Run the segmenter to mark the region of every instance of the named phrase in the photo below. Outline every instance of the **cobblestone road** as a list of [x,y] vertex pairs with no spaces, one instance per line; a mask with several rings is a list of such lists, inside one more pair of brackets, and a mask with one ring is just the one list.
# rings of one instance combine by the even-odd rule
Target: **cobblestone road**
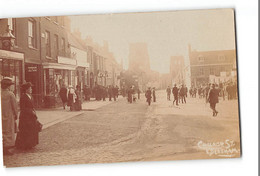
[[[133,104],[129,104],[123,99],[101,108],[95,111],[88,111],[81,115],[72,118],[43,130],[40,134],[40,144],[33,150],[22,153],[18,151],[12,156],[4,156],[4,164],[8,167],[49,165],[112,162],[138,161],[159,160],[191,159],[208,158],[231,157],[222,155],[227,153],[218,150],[212,149],[213,142],[224,142],[227,140],[233,141],[233,149],[240,150],[238,109],[236,101],[221,101],[218,105],[219,113],[218,117],[212,118],[209,105],[205,105],[204,100],[189,98],[187,104],[180,104],[179,108],[172,106],[171,102],[166,100],[166,95],[162,92],[158,92],[158,102],[154,103],[148,108],[144,99],[140,100]],[[232,157],[239,157],[239,152],[234,151]],[[203,147],[197,146],[200,141]]]

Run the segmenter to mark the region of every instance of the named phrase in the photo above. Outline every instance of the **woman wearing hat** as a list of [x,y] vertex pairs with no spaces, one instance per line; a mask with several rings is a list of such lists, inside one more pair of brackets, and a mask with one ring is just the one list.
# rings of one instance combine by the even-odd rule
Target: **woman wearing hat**
[[3,146],[3,151],[4,155],[10,155],[14,154],[10,151],[10,148],[14,147],[15,143],[15,142],[16,122],[18,113],[18,107],[16,99],[14,93],[10,90],[12,85],[14,84],[11,78],[4,78],[1,82],[1,95],[2,115],[2,126]]
[[38,134],[40,130],[38,125],[37,117],[34,108],[33,103],[33,99],[31,94],[32,92],[32,84],[30,82],[23,84],[21,88],[22,94],[22,95],[20,99],[20,106],[19,127],[19,131],[17,135],[16,143],[16,147],[19,149],[25,150],[30,149],[37,145],[38,143]]

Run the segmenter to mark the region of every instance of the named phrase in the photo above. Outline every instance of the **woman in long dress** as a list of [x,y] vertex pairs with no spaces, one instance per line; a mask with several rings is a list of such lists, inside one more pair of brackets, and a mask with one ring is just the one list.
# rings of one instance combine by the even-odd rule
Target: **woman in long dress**
[[16,123],[18,112],[18,107],[16,99],[14,94],[11,90],[11,85],[14,84],[11,78],[4,78],[1,82],[1,95],[2,115],[2,127],[3,147],[3,154],[6,155],[11,155],[13,154],[11,150],[12,146],[13,148],[15,144],[15,141]]
[[17,135],[16,143],[16,147],[19,149],[26,150],[30,149],[36,146],[39,142],[39,131],[37,123],[37,118],[36,113],[34,109],[33,103],[33,99],[31,94],[32,92],[32,84],[30,83],[26,83],[22,85],[21,90],[23,93],[20,99],[20,109],[19,124],[19,128],[18,126],[19,131]]

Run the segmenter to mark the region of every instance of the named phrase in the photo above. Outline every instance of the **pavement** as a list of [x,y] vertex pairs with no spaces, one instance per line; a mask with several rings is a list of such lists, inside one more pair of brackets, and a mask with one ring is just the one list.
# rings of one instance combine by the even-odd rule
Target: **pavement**
[[[70,111],[68,106],[66,109],[63,109],[63,107],[56,108],[50,109],[46,109],[36,110],[36,112],[38,119],[43,125],[43,129],[45,129],[56,124],[71,118],[82,114],[86,111],[94,111],[100,108],[109,104],[113,103],[115,101],[108,101],[108,97],[106,100],[107,101],[96,101],[93,99],[90,100],[92,101],[83,102],[82,105],[82,110],[80,111]],[[123,97],[119,97],[119,99],[123,99]]]

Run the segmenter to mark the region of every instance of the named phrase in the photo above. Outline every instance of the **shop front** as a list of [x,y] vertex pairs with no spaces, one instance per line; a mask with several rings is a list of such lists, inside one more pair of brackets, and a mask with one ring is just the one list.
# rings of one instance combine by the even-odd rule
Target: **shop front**
[[76,87],[77,83],[76,62],[72,63],[71,65],[67,64],[59,63],[43,63],[43,82],[44,82],[43,86],[44,102],[44,106],[47,108],[56,107],[61,105],[61,101],[59,95],[60,88],[64,85],[67,87],[70,86]]
[[13,51],[0,50],[0,81],[5,77],[11,77],[15,83],[13,87],[13,91],[16,97],[17,101],[21,100],[20,99],[21,94],[20,89],[21,84],[23,84],[24,76],[24,54],[22,53],[13,52]]
[[31,82],[33,84],[32,91],[32,95],[34,99],[34,106],[37,107],[37,108],[42,106],[42,102],[43,98],[42,90],[43,90],[41,85],[43,84],[42,81],[42,65],[39,64],[25,63],[25,78],[26,82]]

